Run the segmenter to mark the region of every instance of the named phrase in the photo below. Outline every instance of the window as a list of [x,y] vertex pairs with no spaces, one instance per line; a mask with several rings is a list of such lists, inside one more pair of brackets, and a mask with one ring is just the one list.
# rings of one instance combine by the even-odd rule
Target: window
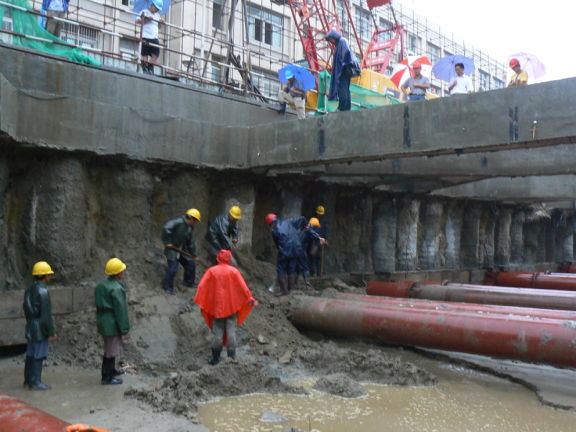
[[[388,21],[381,18],[380,17],[379,26],[381,30],[385,30],[390,28],[394,25],[392,23]],[[389,31],[391,32],[380,33],[379,38],[380,41],[383,41],[392,39],[394,35],[394,31]]]
[[348,16],[347,11],[344,4],[343,0],[337,0],[336,4],[338,17],[341,27],[343,34],[348,32],[348,20],[347,22]]
[[220,24],[218,27],[218,20],[220,13],[222,9],[222,0],[214,0],[213,3],[212,27],[215,28],[222,29],[223,19],[223,14],[220,18]]
[[430,88],[430,92],[432,93],[440,96],[441,94],[441,88],[437,86],[433,85],[431,85]]
[[132,59],[138,57],[137,52],[137,43],[131,39],[121,38],[120,41],[119,51],[124,59]]
[[496,78],[493,78],[493,88],[496,89],[500,89],[504,88],[504,83],[503,81]]
[[370,28],[370,24],[371,16],[369,12],[359,8],[355,6],[356,29],[362,39],[366,41],[370,40],[372,36],[372,33]]
[[213,63],[215,62],[224,63],[224,58],[216,55],[212,55],[212,62],[208,62],[207,67],[207,72],[210,72],[209,78],[216,82],[222,82],[223,75],[222,71],[223,67],[217,63]]
[[97,48],[99,44],[99,33],[97,30],[82,26],[75,25],[67,23],[63,23],[63,28],[61,38],[65,41],[72,44],[78,45],[85,48]]
[[[252,75],[252,82],[258,89],[263,95],[276,98],[280,90],[281,85],[279,81],[277,81],[278,77],[277,73],[255,69]],[[274,78],[276,79],[269,79]]]
[[132,9],[133,9],[135,2],[135,0],[122,0],[122,5],[125,6],[129,6],[131,10]]
[[385,74],[387,76],[391,76],[393,71],[393,68],[390,66],[389,65],[386,69]]
[[420,51],[420,38],[414,35],[409,33],[405,33],[406,35],[406,48],[408,52],[407,54],[410,55],[417,55]]
[[435,64],[440,58],[440,48],[430,43],[427,43],[427,54],[428,58],[432,64]]
[[257,41],[274,47],[281,48],[282,46],[282,38],[283,18],[280,16],[251,5],[248,8],[249,28],[250,38]]
[[482,91],[486,91],[490,90],[490,74],[487,73],[483,71],[480,71],[480,90]]
[[10,13],[10,9],[11,8],[7,7],[4,10],[4,18],[2,22],[2,15],[1,17],[0,15],[0,20],[2,24],[0,28],[4,30],[7,30],[12,31],[13,27],[12,22],[13,24],[12,18]]

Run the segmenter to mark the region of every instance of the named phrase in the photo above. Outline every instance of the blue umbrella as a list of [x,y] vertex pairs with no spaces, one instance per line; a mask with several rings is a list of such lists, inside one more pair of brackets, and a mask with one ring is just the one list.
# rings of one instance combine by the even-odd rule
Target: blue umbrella
[[432,69],[435,77],[445,81],[451,83],[455,80],[457,76],[454,68],[456,64],[461,63],[464,65],[464,74],[469,75],[476,70],[473,59],[460,55],[451,55],[453,56],[448,56],[441,59],[434,65]]
[[313,74],[311,73],[304,67],[292,64],[289,64],[279,70],[279,80],[285,85],[288,79],[286,75],[295,77],[297,81],[302,82],[306,91],[310,90],[316,87],[316,80]]
[[[134,5],[133,14],[134,19],[138,18],[143,10],[148,9],[152,6],[153,2],[152,0],[136,0]],[[159,2],[163,7],[158,9],[160,9],[159,13],[161,16],[165,15],[168,11],[172,0],[159,0],[161,1],[155,0],[158,8]]]

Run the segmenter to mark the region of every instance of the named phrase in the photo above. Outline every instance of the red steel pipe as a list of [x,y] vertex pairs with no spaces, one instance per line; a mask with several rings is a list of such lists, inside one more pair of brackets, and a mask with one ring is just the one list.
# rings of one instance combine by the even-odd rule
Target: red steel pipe
[[558,273],[567,273],[572,274],[576,273],[576,265],[564,264],[560,264],[558,267]]
[[25,431],[36,432],[64,432],[70,424],[38,409],[17,398],[4,394],[0,393],[0,431],[5,432],[21,432]]
[[291,299],[289,318],[296,327],[346,337],[356,337],[372,339],[387,343],[453,351],[562,366],[576,367],[576,347],[572,342],[576,337],[576,322],[502,315],[498,314],[477,316],[472,314],[452,311],[438,311],[400,308],[366,304],[360,302],[302,296]]
[[546,290],[538,289],[499,287],[455,284],[439,285],[421,285],[415,281],[409,284],[403,283],[388,283],[387,287],[380,286],[376,289],[372,289],[369,282],[367,292],[371,295],[387,296],[392,297],[424,299],[431,300],[483,304],[487,304],[533,308],[576,311],[576,293],[568,291]]
[[[464,302],[436,301],[417,299],[402,299],[387,297],[378,297],[367,295],[359,295],[353,294],[339,293],[335,295],[343,300],[355,301],[384,306],[428,310],[451,311],[476,314],[496,314],[526,316],[559,320],[576,320],[576,311],[553,310],[522,307],[515,307],[500,305],[472,304]],[[427,289],[433,290],[434,285],[424,287]]]
[[563,290],[576,291],[576,278],[539,273],[511,272],[485,272],[485,285],[492,286],[500,286],[526,288],[551,289],[556,290]]

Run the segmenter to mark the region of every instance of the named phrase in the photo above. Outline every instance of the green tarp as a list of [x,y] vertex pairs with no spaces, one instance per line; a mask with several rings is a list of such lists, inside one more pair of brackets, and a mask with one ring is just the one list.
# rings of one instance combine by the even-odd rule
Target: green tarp
[[[352,110],[356,110],[361,109],[402,103],[401,101],[390,96],[383,94],[377,92],[358,85],[351,83],[350,88],[352,104]],[[322,94],[328,94],[329,92],[331,76],[328,71],[324,71],[319,74],[319,87],[320,93],[318,99],[317,110],[316,115],[322,115],[322,112],[325,111],[327,102],[327,112],[335,112],[338,107],[338,101],[327,101],[327,97],[323,96]]]
[[[75,62],[99,66],[102,65],[90,57],[82,53],[82,48],[42,41],[20,36],[14,36],[13,43],[24,47],[38,50],[52,54],[66,57]],[[12,17],[14,32],[27,35],[33,37],[54,41],[64,42],[51,34],[43,28],[38,22],[37,16],[33,14],[17,8],[10,8],[10,13]],[[2,0],[6,3],[28,10],[33,10],[28,0]],[[0,28],[2,25],[6,6],[0,4]]]

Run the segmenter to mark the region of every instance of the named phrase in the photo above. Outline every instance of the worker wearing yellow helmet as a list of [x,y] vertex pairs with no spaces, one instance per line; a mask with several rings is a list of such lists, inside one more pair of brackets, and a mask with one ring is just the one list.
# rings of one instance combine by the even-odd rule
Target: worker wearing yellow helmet
[[[317,248],[318,244],[315,244],[308,252],[309,263],[310,271],[311,276],[321,275],[322,267],[321,253],[318,247]],[[318,225],[314,225],[312,228],[319,236],[325,240],[325,245],[328,245],[327,238],[327,225],[325,220],[323,219],[325,214],[325,208],[322,206],[318,206],[316,209],[316,214],[314,219],[318,220]]]
[[51,313],[51,299],[46,285],[51,281],[51,275],[54,273],[48,263],[43,261],[35,263],[32,273],[34,277],[34,281],[30,287],[25,291],[23,307],[26,319],[26,328],[27,354],[25,362],[25,369],[24,373],[25,377],[24,385],[28,385],[31,390],[48,390],[52,387],[44,384],[41,379],[43,360],[47,358],[49,341],[55,341],[57,337]]
[[166,273],[163,281],[162,288],[169,294],[174,294],[174,279],[177,272],[179,263],[183,266],[185,271],[183,284],[188,287],[194,287],[196,268],[196,261],[198,261],[198,255],[194,235],[194,225],[201,221],[201,213],[196,209],[189,209],[185,215],[166,223],[163,228],[162,240],[165,245],[164,253],[168,261]]
[[[241,208],[235,205],[231,207],[229,211],[215,218],[215,219],[210,225],[207,237],[210,243],[211,249],[213,256],[213,261],[217,262],[216,257],[221,250],[234,250],[238,241],[238,234],[237,221],[241,219]],[[235,267],[239,267],[233,255],[229,264]]]
[[115,385],[122,384],[122,380],[115,377],[126,372],[122,369],[116,369],[115,361],[117,357],[123,357],[123,339],[130,339],[130,327],[128,314],[125,288],[121,282],[126,266],[119,258],[112,258],[106,263],[105,272],[108,278],[96,286],[95,293],[95,301],[97,312],[97,328],[104,341],[104,352],[101,371],[101,385]]

